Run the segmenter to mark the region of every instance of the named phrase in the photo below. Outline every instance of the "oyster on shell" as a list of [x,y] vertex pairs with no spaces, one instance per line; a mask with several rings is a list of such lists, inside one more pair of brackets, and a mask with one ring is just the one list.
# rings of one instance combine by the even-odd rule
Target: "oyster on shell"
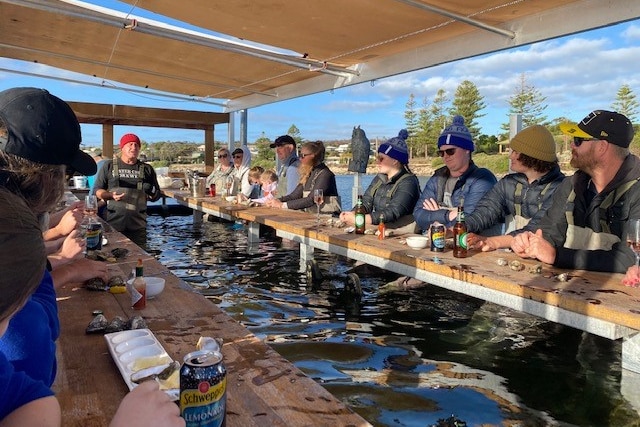
[[508,265],[508,261],[504,258],[498,258],[496,261],[496,263],[500,266],[506,266]]
[[128,325],[127,329],[144,329],[148,327],[148,326],[145,320],[140,316],[135,316],[131,318],[130,318],[127,327]]
[[520,271],[524,269],[526,267],[522,263],[516,260],[512,260],[514,261],[509,262],[509,267],[514,271]]
[[106,317],[102,314],[97,314],[91,321],[87,327],[85,331],[88,334],[104,333],[109,323]]
[[127,321],[125,321],[122,317],[118,316],[117,316],[106,326],[105,331],[105,333],[110,333],[123,331],[123,330],[127,329]]
[[142,369],[133,373],[131,376],[131,381],[134,383],[139,384],[145,381],[150,380],[165,380],[169,378],[174,372],[180,369],[180,362],[174,361],[168,364],[164,364]]
[[125,281],[123,277],[119,275],[115,275],[111,277],[110,277],[107,283],[108,287],[119,286],[124,286],[126,285]]
[[84,282],[84,286],[89,290],[94,291],[108,291],[109,287],[109,286],[103,279],[99,277],[95,277]]
[[111,254],[117,259],[119,259],[123,258],[127,256],[129,252],[129,250],[125,248],[115,248],[111,250]]

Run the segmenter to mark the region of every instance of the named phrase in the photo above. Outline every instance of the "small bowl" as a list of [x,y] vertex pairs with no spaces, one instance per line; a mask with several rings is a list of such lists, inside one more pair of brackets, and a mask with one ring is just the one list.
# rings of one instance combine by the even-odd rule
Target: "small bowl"
[[426,236],[410,236],[406,238],[406,242],[408,246],[414,249],[422,249],[427,247],[429,240]]
[[236,196],[226,196],[225,199],[228,202],[232,202],[236,201]]
[[[165,279],[157,277],[148,277],[144,277],[146,284],[146,299],[152,299],[158,295],[163,291],[165,284]],[[131,285],[134,279],[131,279],[126,282]]]

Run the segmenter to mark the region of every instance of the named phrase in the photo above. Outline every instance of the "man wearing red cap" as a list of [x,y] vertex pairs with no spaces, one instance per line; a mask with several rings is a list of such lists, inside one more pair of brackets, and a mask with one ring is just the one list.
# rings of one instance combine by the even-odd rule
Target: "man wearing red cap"
[[144,246],[146,242],[146,217],[147,201],[155,201],[162,197],[156,174],[152,166],[139,160],[138,156],[140,152],[141,142],[137,135],[130,133],[122,136],[119,144],[121,152],[120,158],[106,161],[96,177],[94,188],[97,197],[107,201],[107,220],[112,227],[123,233],[138,245]]

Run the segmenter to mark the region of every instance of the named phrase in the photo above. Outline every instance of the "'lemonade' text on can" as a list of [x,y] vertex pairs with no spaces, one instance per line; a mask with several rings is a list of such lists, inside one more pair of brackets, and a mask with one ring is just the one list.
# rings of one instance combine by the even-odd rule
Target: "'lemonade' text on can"
[[438,252],[444,252],[445,246],[445,227],[443,224],[435,223],[430,226],[431,247],[431,251]]
[[226,405],[226,370],[222,361],[222,354],[216,351],[200,350],[187,354],[184,358],[184,363],[180,371],[180,407],[181,415],[185,420],[187,427],[217,427],[225,425]]

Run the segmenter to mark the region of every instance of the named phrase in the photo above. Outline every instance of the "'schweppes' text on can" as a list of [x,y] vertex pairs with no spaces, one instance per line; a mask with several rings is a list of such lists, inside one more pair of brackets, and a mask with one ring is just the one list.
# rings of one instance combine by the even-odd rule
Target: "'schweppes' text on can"
[[222,354],[216,351],[201,350],[188,353],[184,358],[184,363],[180,371],[180,407],[181,415],[185,420],[187,427],[200,426],[220,427],[225,425],[226,405],[226,391],[227,379],[226,370],[222,361]]
[[439,223],[435,223],[430,226],[431,247],[431,251],[438,252],[444,252],[445,246],[445,226]]

